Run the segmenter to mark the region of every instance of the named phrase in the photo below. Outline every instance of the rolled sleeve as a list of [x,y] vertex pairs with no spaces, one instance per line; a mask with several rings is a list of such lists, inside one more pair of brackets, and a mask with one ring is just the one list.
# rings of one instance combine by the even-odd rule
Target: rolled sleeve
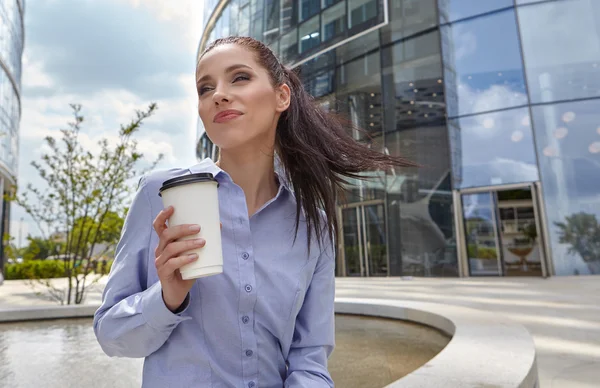
[[313,388],[333,387],[334,385],[327,368],[327,363],[335,345],[334,305],[335,289],[335,255],[332,243],[323,253],[319,259],[309,287],[307,291],[303,305],[296,319],[295,331],[288,358],[288,370],[284,388]]

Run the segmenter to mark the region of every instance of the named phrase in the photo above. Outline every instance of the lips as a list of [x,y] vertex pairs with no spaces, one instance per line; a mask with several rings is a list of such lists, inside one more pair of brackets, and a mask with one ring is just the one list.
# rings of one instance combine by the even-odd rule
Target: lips
[[227,122],[236,118],[242,115],[243,113],[239,111],[235,110],[226,110],[216,114],[213,119],[213,122],[218,123],[222,123]]

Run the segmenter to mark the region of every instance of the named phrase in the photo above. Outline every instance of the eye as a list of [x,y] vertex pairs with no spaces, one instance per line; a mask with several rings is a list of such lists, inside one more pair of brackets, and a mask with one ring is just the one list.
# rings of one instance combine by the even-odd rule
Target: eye
[[207,86],[202,86],[198,88],[198,94],[201,96],[205,93],[211,90],[211,88]]
[[240,73],[235,76],[232,82],[234,83],[240,81],[246,81],[250,80],[250,76],[246,74],[242,73]]

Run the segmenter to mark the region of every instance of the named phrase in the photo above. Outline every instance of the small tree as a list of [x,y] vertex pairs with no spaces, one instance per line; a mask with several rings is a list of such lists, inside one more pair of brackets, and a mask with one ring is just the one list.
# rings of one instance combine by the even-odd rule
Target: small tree
[[570,244],[569,253],[578,253],[587,265],[592,274],[600,274],[600,225],[595,215],[583,212],[580,212],[566,217],[566,222],[556,222],[555,224],[559,229],[559,243]]
[[99,242],[111,244],[118,240],[127,201],[132,189],[132,180],[154,167],[162,158],[162,154],[145,170],[138,170],[137,166],[143,155],[137,151],[137,142],[131,137],[140,130],[143,121],[156,112],[157,106],[153,102],[145,111],[136,111],[136,117],[126,126],[121,125],[117,145],[111,146],[106,138],[99,141],[96,153],[84,149],[79,140],[83,118],[80,105],[72,105],[74,120],[67,129],[61,129],[61,143],[51,136],[44,139],[51,151],[41,156],[41,162],[35,161],[31,163],[47,186],[44,190],[28,184],[25,191],[10,198],[23,207],[40,229],[43,240],[51,240],[50,235],[60,236],[64,243],[60,250],[63,258],[65,274],[68,279],[68,290],[61,292],[47,280],[38,279],[61,304],[82,303],[88,286],[98,281],[100,277],[91,275],[94,264],[90,256]]

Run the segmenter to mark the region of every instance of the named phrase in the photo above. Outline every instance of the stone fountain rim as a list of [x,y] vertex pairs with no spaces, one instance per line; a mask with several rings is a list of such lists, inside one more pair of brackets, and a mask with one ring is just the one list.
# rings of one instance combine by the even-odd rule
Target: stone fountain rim
[[465,307],[413,301],[339,297],[335,299],[335,313],[340,314],[347,314],[389,318],[421,324],[437,329],[451,337],[450,341],[435,357],[413,372],[387,386],[386,388],[405,388],[442,387],[446,388],[493,387],[538,388],[538,381],[535,346],[530,333],[521,325],[504,321],[496,315],[475,310]]

